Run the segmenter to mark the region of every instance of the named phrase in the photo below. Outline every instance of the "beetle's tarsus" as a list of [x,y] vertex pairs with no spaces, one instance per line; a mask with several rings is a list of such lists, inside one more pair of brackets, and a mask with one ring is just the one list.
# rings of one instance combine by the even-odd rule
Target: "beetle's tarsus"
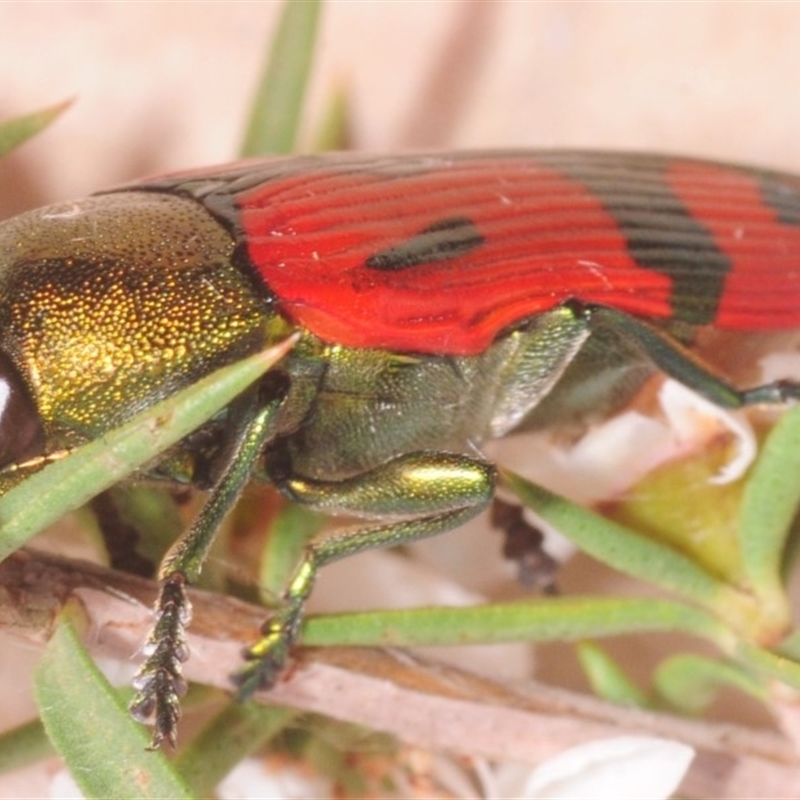
[[174,748],[177,742],[177,725],[180,718],[180,699],[186,692],[187,686],[182,674],[182,664],[188,659],[189,653],[185,632],[191,617],[191,607],[185,589],[185,580],[182,574],[174,573],[164,581],[156,605],[156,621],[145,645],[145,651],[149,654],[134,678],[133,685],[137,691],[129,705],[132,716],[140,722],[152,722],[154,726],[150,749],[158,749],[165,741]]
[[258,690],[266,690],[274,686],[286,666],[292,648],[296,641],[302,617],[302,603],[291,601],[262,626],[262,637],[241,653],[245,664],[230,677],[237,688],[237,699],[244,702]]
[[778,380],[771,383],[751,389],[742,392],[742,401],[744,405],[763,403],[772,404],[782,404],[800,400],[800,383],[792,380]]

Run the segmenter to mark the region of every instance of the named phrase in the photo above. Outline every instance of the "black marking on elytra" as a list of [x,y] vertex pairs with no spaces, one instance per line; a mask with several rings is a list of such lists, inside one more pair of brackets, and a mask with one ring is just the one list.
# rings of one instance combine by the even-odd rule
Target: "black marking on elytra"
[[717,247],[712,233],[701,221],[694,218],[679,197],[666,182],[664,174],[671,162],[668,158],[609,155],[584,159],[566,156],[561,164],[558,158],[547,162],[567,176],[585,185],[613,217],[626,240],[629,253],[640,267],[660,272],[670,279],[672,288],[670,302],[676,320],[696,325],[710,324],[715,321],[720,301],[724,292],[726,276],[733,268],[732,260]]
[[395,246],[375,253],[365,261],[366,268],[388,271],[398,271],[428,263],[459,257],[483,244],[485,240],[472,220],[467,217],[454,217],[437,221],[409,239]]
[[796,187],[766,175],[759,183],[762,202],[775,213],[777,218],[780,223],[791,226],[800,226],[800,192]]

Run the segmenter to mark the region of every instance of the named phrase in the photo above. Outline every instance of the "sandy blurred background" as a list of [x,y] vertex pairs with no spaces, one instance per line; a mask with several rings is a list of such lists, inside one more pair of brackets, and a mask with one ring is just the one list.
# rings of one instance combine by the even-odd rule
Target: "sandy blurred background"
[[[324,11],[308,119],[318,121],[333,87],[345,86],[351,95],[353,143],[363,149],[529,146],[613,147],[682,152],[800,170],[800,105],[793,101],[800,79],[800,4],[760,2],[677,3],[513,2],[502,0],[330,0]],[[52,130],[0,166],[0,216],[53,199],[65,199],[147,173],[228,160],[236,154],[265,49],[280,9],[280,2],[0,2],[0,116],[17,115],[72,96],[76,104]]]

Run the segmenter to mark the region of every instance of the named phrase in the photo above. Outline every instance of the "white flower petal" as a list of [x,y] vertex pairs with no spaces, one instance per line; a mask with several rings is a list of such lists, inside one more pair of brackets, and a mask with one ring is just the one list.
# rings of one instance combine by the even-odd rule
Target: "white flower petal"
[[752,428],[746,418],[740,414],[717,406],[681,384],[671,379],[665,381],[659,391],[659,401],[672,429],[679,440],[690,442],[701,441],[713,435],[714,429],[724,429],[733,434],[737,441],[737,453],[710,481],[715,484],[724,484],[732,482],[743,475],[757,455],[757,447],[756,438]]
[[119,687],[129,687],[137,670],[137,665],[132,661],[125,661],[100,656],[95,658],[95,663],[112,686]]
[[53,775],[50,785],[50,796],[55,799],[60,800],[84,800],[84,796],[69,772],[64,768]]
[[674,794],[694,756],[694,749],[678,742],[651,737],[624,736],[589,743],[572,748],[545,762],[531,773],[519,796],[528,800],[663,800]]
[[217,796],[222,800],[259,800],[264,797],[273,800],[301,800],[312,797],[322,800],[333,796],[331,783],[323,778],[306,773],[289,765],[278,767],[273,766],[263,760],[248,758],[238,764],[217,787]]

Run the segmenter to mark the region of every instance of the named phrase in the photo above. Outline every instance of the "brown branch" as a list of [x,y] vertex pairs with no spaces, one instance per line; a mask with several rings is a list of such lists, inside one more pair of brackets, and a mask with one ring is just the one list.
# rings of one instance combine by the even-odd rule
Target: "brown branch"
[[[386,731],[413,745],[492,759],[525,761],[534,764],[579,743],[626,734],[649,734],[680,740],[695,747],[698,755],[680,790],[697,798],[729,798],[751,796],[788,797],[800,783],[800,764],[790,741],[776,732],[733,725],[691,721],[646,711],[615,707],[590,697],[540,685],[514,689],[454,668],[425,662],[405,652],[363,648],[330,648],[301,651],[289,676],[270,692],[259,695],[258,700],[315,712]],[[61,606],[71,597],[81,600],[90,621],[85,643],[92,653],[122,660],[138,660],[138,651],[151,621],[150,607],[157,589],[152,582],[84,563],[74,562],[32,551],[19,551],[0,565],[0,628],[41,644],[48,639]],[[191,657],[185,668],[189,680],[228,689],[228,675],[236,668],[241,648],[255,638],[265,610],[225,596],[193,591],[194,618],[190,635]]]

